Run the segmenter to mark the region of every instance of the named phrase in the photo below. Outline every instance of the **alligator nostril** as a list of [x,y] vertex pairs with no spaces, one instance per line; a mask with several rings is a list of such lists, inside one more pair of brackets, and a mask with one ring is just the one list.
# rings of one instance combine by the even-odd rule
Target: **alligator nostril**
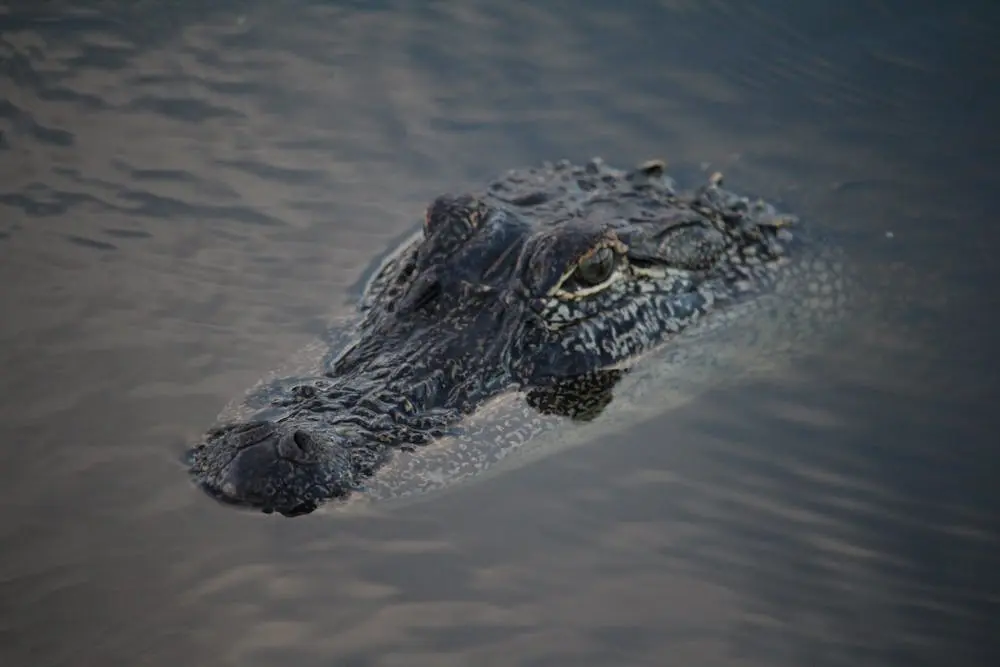
[[294,442],[300,449],[304,450],[312,444],[312,437],[307,432],[300,430],[296,430],[292,437]]
[[279,440],[277,446],[277,450],[280,457],[290,460],[303,460],[307,458],[314,445],[314,438],[306,431],[297,429],[293,432],[284,434]]

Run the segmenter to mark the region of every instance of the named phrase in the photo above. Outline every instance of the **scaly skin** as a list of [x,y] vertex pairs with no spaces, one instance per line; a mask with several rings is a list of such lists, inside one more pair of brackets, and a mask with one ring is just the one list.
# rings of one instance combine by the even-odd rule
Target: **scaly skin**
[[[832,312],[840,305],[843,286],[833,263],[809,259],[790,228],[795,220],[777,214],[771,206],[723,191],[720,178],[691,193],[680,193],[656,161],[629,172],[611,169],[596,159],[583,166],[567,164],[511,171],[478,194],[439,197],[428,207],[422,233],[389,258],[370,281],[360,304],[360,319],[348,344],[329,360],[326,373],[270,386],[271,405],[257,416],[212,430],[190,453],[190,474],[203,489],[223,502],[291,516],[310,512],[323,502],[362,494],[389,497],[447,486],[483,472],[563,417],[583,422],[597,417],[612,399],[612,391],[639,356],[723,329],[783,295],[793,295],[812,312]],[[512,397],[528,399],[503,419],[491,419],[489,406]]]

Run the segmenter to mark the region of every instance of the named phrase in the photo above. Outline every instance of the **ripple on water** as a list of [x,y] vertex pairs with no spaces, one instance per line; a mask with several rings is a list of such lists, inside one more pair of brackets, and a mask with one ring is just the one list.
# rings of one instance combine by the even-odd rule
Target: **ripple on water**
[[[993,370],[981,294],[954,284],[987,285],[994,276],[992,171],[977,160],[996,115],[995,76],[976,69],[995,55],[994,22],[978,13],[991,3],[871,2],[827,3],[692,1],[605,4],[523,3],[284,2],[100,3],[85,11],[59,3],[9,3],[0,13],[0,127],[0,419],[5,521],[0,524],[3,664],[322,664],[376,661],[418,664],[662,664],[664,654],[678,664],[973,664],[997,592],[991,443],[977,427],[991,414],[982,378]],[[619,163],[662,155],[681,170],[723,169],[731,179],[841,232],[882,278],[877,286],[890,306],[946,330],[929,353],[921,328],[871,332],[871,347],[845,348],[818,366],[728,392],[576,454],[394,516],[267,522],[212,507],[193,491],[172,456],[234,395],[302,346],[329,312],[340,311],[367,260],[414,222],[437,191],[475,186],[505,167],[562,157],[583,160],[597,153]],[[956,219],[974,234],[954,234]]]

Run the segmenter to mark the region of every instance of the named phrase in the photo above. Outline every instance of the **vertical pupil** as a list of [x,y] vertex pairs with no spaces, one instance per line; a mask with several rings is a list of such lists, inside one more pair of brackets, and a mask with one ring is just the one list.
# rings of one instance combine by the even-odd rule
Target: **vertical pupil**
[[613,262],[613,254],[610,249],[605,247],[598,250],[585,261],[581,267],[582,277],[588,282],[594,284],[599,283],[606,279],[610,274]]

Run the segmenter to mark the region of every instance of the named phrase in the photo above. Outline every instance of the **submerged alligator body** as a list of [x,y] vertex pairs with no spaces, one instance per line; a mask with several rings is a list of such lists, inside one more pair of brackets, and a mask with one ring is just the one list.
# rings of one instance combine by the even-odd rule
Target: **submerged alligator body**
[[[256,392],[260,410],[211,431],[189,453],[190,472],[197,484],[219,501],[292,516],[310,512],[326,501],[358,497],[387,498],[446,487],[496,468],[561,423],[597,421],[622,386],[654,404],[669,388],[656,382],[674,370],[718,364],[726,357],[725,336],[735,332],[756,342],[738,349],[758,364],[764,352],[779,355],[783,345],[816,331],[842,307],[845,296],[839,266],[802,242],[794,220],[765,203],[724,190],[718,175],[697,190],[681,192],[656,160],[629,171],[614,169],[595,159],[582,166],[566,162],[510,171],[477,194],[438,197],[427,209],[422,229],[387,258],[369,280],[344,346],[333,350],[313,375],[281,379]],[[698,345],[722,333],[722,343],[708,349]]]

